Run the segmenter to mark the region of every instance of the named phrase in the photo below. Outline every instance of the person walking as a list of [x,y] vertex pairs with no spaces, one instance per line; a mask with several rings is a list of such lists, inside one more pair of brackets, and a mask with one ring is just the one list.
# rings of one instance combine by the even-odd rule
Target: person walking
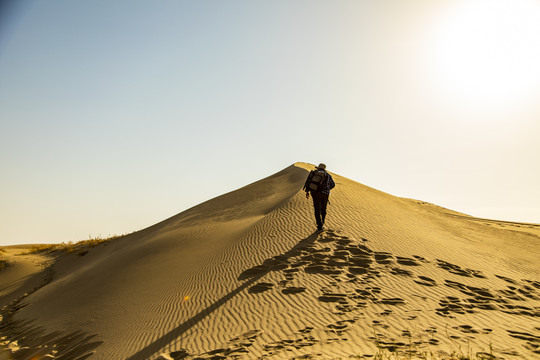
[[322,163],[316,167],[316,169],[311,171],[308,176],[304,185],[303,189],[306,193],[306,198],[309,198],[310,194],[313,200],[314,210],[317,227],[317,231],[321,231],[324,230],[324,225],[327,212],[327,206],[331,189],[335,188],[335,183],[331,175],[326,170],[326,165]]

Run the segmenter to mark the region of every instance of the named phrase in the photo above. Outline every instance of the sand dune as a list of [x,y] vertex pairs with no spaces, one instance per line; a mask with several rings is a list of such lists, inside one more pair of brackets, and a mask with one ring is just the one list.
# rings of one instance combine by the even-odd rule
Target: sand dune
[[15,359],[48,358],[75,359],[166,359],[347,358],[354,355],[369,358],[382,351],[421,355],[429,352],[437,355],[491,353],[505,359],[540,359],[540,225],[478,219],[420,201],[395,197],[333,174],[337,187],[332,193],[326,232],[315,234],[311,205],[300,190],[312,165],[297,163],[274,175],[194,207],[153,226],[81,253],[65,254],[16,255],[21,249],[7,248],[2,257],[7,265],[0,275],[0,301],[3,306],[0,334]]

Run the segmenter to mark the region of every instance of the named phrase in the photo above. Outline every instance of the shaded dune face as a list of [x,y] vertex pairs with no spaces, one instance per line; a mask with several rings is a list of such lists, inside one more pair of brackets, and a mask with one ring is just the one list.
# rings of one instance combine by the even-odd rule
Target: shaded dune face
[[[332,358],[356,355],[372,356],[382,351],[405,352],[419,356],[428,351],[441,356],[469,347],[474,353],[489,353],[491,344],[495,355],[511,359],[534,358],[540,350],[540,284],[538,263],[540,226],[479,219],[423,202],[395,197],[334,174],[336,187],[331,194],[326,232],[316,233],[311,203],[300,189],[313,165],[297,163],[269,177],[196,206],[148,228],[92,249],[85,256],[63,255],[48,270],[46,281],[34,288],[11,309],[9,325],[1,331],[12,336],[39,331],[38,342],[62,343],[64,354],[71,348],[76,356],[100,359],[283,358]],[[40,345],[34,340],[28,347]]]

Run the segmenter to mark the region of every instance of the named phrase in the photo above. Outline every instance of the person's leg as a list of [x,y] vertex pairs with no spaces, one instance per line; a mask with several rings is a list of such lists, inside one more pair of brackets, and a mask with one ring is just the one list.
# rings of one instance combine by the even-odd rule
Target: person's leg
[[317,227],[320,231],[322,229],[323,223],[321,217],[321,204],[322,206],[321,200],[321,196],[322,194],[314,192],[312,192],[312,196],[313,200],[315,217],[317,225]]
[[325,216],[326,218],[328,200],[329,196],[325,194],[321,194],[320,206],[321,222],[323,226],[325,222]]

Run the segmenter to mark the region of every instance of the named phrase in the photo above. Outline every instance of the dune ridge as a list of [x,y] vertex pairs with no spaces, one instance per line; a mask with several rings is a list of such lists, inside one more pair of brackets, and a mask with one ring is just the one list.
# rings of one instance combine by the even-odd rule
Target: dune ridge
[[[85,256],[70,255],[62,256],[46,267],[48,274],[41,286],[20,279],[17,291],[0,291],[0,301],[6,304],[0,331],[10,345],[19,336],[18,346],[38,347],[25,338],[24,333],[38,327],[51,344],[70,334],[77,344],[64,340],[66,352],[73,351],[77,358],[108,359],[313,358],[330,359],[355,355],[369,358],[382,349],[418,355],[431,351],[442,358],[454,352],[493,353],[506,359],[540,358],[540,312],[539,225],[480,219],[420,201],[395,197],[335,174],[336,188],[332,193],[327,221],[328,231],[315,234],[311,203],[300,190],[312,165],[297,163],[269,177],[196,206],[148,228],[92,249]],[[24,358],[24,349],[12,352],[15,358]],[[35,279],[45,276],[39,269],[34,269]],[[21,299],[21,291],[32,286]]]

